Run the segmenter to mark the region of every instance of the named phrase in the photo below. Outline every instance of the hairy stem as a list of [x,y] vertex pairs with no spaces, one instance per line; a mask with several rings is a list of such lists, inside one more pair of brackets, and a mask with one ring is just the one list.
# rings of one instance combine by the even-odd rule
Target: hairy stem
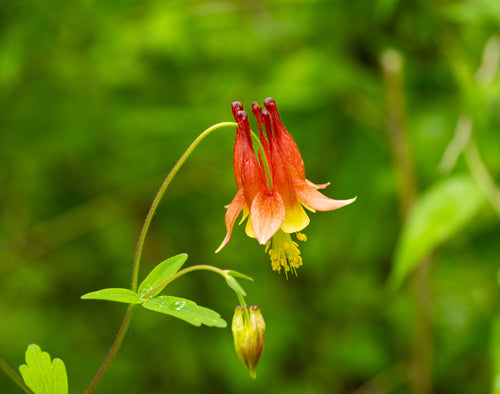
[[29,389],[29,388],[24,382],[22,378],[10,367],[6,361],[1,358],[0,359],[0,367],[17,385],[26,393],[33,394],[33,391]]
[[[237,127],[237,123],[231,122],[222,122],[210,127],[204,131],[194,140],[175,165],[167,176],[154,199],[146,218],[140,234],[133,262],[133,270],[131,284],[131,290],[137,291],[140,262],[145,239],[155,212],[165,192],[172,180],[189,156],[202,140],[214,131],[224,127]],[[108,368],[110,364],[120,348],[128,329],[132,316],[134,305],[130,305],[125,315],[121,326],[115,338],[115,340],[107,356],[93,380],[85,392],[86,394],[92,392],[95,388]]]
[[138,276],[143,247],[148,230],[155,212],[167,188],[176,174],[193,151],[202,140],[214,131],[221,128],[230,126],[233,127],[238,127],[237,123],[231,122],[222,122],[224,123],[219,123],[207,129],[198,136],[188,148],[172,169],[161,186],[156,196],[148,213],[141,232],[137,246],[133,266],[133,271],[131,288],[133,291],[137,291]]
[[110,365],[117,353],[120,348],[131,321],[132,313],[135,305],[131,304],[128,308],[114,342],[107,356],[96,375],[85,392],[85,394],[91,393],[95,388]]

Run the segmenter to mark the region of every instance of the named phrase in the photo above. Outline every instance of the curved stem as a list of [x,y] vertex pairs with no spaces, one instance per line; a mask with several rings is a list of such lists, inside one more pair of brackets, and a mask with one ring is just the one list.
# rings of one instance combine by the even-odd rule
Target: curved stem
[[156,196],[148,213],[140,235],[135,255],[133,266],[133,272],[131,290],[136,291],[137,289],[138,275],[141,257],[144,243],[151,221],[163,195],[173,178],[189,156],[199,143],[212,132],[220,128],[229,126],[234,127],[238,127],[237,123],[231,122],[222,122],[224,123],[219,123],[207,129],[198,136],[188,148],[175,165],[162,184]]
[[10,367],[6,361],[1,358],[0,359],[0,368],[18,385],[25,393],[32,394],[33,392],[25,383],[21,377]]
[[198,270],[206,270],[214,272],[226,278],[227,274],[227,270],[223,270],[213,266],[207,265],[196,265],[184,269],[180,271],[170,277],[155,288],[140,298],[147,299],[153,294],[160,289],[165,287],[176,279],[190,272]]
[[[201,133],[192,143],[184,153],[172,169],[164,181],[154,199],[151,207],[148,213],[141,231],[134,258],[133,265],[133,270],[131,288],[134,292],[137,290],[139,268],[145,239],[155,212],[168,186],[181,167],[199,143],[206,137],[214,131],[223,127],[237,127],[237,124],[233,122],[222,122],[210,127]],[[132,316],[134,305],[130,305],[128,308],[114,342],[107,356],[93,380],[85,392],[87,394],[93,391],[112,361],[122,344],[129,326]]]
[[[196,265],[184,269],[178,272],[170,277],[155,288],[140,298],[146,299],[159,290],[165,287],[172,282],[182,276],[188,273],[198,270],[206,270],[211,271],[218,274],[222,276],[227,280],[230,271],[220,269],[216,267],[208,265]],[[248,308],[245,302],[242,294],[236,292],[237,297],[241,305],[245,312],[245,315],[249,322],[250,318]]]

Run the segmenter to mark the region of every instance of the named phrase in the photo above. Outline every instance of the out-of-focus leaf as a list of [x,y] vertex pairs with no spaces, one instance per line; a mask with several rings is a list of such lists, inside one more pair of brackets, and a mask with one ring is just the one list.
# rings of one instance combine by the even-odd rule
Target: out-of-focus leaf
[[186,261],[188,257],[187,253],[183,253],[172,257],[159,264],[153,269],[139,286],[138,292],[141,297],[145,295],[154,289],[158,287],[158,289],[149,296],[153,296],[158,294],[162,291],[165,286],[157,287],[159,286],[178,271]]
[[421,196],[413,208],[403,228],[397,244],[392,270],[389,281],[392,288],[396,288],[424,257],[463,228],[476,213],[485,199],[483,194],[470,176],[457,176],[446,180],[432,187]]
[[193,325],[198,326],[202,324],[209,326],[220,327],[226,327],[227,323],[222,319],[218,313],[210,309],[198,305],[193,301],[182,298],[170,296],[157,296],[159,297],[150,298],[144,302],[143,306],[147,309],[158,312],[170,315],[183,320]]
[[399,2],[399,0],[378,0],[375,4],[375,14],[377,18],[385,21],[392,17],[394,14]]
[[42,352],[39,346],[35,344],[29,345],[25,354],[26,363],[19,367],[20,372],[27,386],[36,394],[68,394],[68,384],[65,365],[61,359],[56,358],[51,362],[50,355],[46,352]]
[[102,300],[134,304],[141,304],[143,301],[138,294],[129,289],[121,288],[108,288],[85,294],[80,298],[84,299],[91,299]]

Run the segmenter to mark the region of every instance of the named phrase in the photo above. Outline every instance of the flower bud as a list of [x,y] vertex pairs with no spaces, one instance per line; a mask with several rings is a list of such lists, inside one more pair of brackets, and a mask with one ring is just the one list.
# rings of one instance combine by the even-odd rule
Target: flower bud
[[232,329],[234,340],[235,349],[237,354],[240,359],[246,366],[252,378],[256,379],[256,368],[262,353],[264,343],[265,331],[265,323],[260,310],[257,306],[253,306],[248,309],[248,317],[245,313],[245,311],[241,306],[237,306],[232,321]]

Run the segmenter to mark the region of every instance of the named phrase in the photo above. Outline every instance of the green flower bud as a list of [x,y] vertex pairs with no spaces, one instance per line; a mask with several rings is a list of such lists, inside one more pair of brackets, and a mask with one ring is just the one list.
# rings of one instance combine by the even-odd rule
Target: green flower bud
[[246,315],[244,310],[241,306],[237,306],[232,321],[232,327],[235,349],[238,356],[248,369],[251,377],[254,379],[256,378],[256,368],[262,353],[264,343],[265,331],[265,323],[260,310],[257,306],[253,306],[248,309],[249,316]]

